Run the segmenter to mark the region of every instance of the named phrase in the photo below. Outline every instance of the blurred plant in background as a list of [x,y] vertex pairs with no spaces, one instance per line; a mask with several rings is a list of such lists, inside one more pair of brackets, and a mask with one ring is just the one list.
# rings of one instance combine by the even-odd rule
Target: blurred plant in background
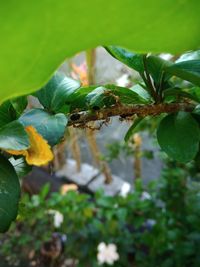
[[[16,223],[12,225],[11,229],[1,240],[0,255],[7,259],[11,265],[18,262],[18,266],[22,266],[24,262],[33,266],[89,266],[99,266],[100,261],[104,267],[110,265],[122,267],[133,266],[156,267],[154,266],[168,267],[199,266],[200,260],[198,253],[200,246],[200,226],[199,222],[200,214],[200,194],[195,182],[191,181],[188,175],[188,169],[171,160],[166,159],[167,166],[163,171],[161,179],[153,182],[147,187],[143,186],[140,179],[136,181],[134,190],[111,197],[105,195],[100,191],[93,195],[84,194],[77,191],[69,191],[65,194],[57,193],[48,194],[49,188],[47,184],[38,195],[29,196],[24,193],[20,206],[20,214]],[[104,249],[100,249],[99,244],[105,244]]]

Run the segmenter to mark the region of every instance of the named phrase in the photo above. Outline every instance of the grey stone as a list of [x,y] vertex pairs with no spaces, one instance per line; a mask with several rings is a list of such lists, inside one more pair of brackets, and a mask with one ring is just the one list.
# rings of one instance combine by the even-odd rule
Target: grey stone
[[106,195],[114,195],[118,194],[121,189],[121,188],[124,183],[124,181],[117,176],[113,175],[112,177],[113,179],[112,183],[108,184],[105,184],[104,182],[105,178],[103,174],[101,174],[93,181],[88,186],[91,191],[95,192],[101,189],[103,190]]
[[93,178],[99,173],[99,170],[90,165],[86,163],[81,164],[81,171],[79,172],[77,172],[76,161],[71,159],[68,159],[62,169],[56,172],[56,176],[61,177],[65,177],[72,182],[82,186],[85,185]]

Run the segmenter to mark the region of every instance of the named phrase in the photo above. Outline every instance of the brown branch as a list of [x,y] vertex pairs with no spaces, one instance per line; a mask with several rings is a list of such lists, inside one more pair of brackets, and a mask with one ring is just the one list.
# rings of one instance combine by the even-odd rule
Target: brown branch
[[93,121],[103,120],[107,120],[108,118],[116,116],[120,116],[123,118],[129,117],[135,115],[141,116],[142,117],[159,115],[163,113],[174,113],[180,111],[191,112],[194,110],[195,106],[187,103],[171,103],[169,104],[165,103],[161,103],[163,104],[141,105],[137,105],[129,106],[131,105],[123,106],[113,106],[109,108],[104,108],[98,111],[84,111],[71,114],[70,113],[69,119],[68,126],[73,125],[78,125],[83,126],[87,123]]

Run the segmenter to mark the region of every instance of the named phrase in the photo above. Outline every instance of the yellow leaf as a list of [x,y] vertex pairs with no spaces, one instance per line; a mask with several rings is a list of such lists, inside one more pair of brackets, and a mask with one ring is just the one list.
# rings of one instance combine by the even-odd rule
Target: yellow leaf
[[29,137],[30,143],[30,147],[26,150],[22,150],[18,151],[14,150],[7,150],[8,153],[15,155],[21,155],[25,156],[25,158],[28,164],[38,166],[45,165],[53,159],[53,154],[50,147],[45,139],[37,132],[35,128],[31,126],[27,126],[25,129]]

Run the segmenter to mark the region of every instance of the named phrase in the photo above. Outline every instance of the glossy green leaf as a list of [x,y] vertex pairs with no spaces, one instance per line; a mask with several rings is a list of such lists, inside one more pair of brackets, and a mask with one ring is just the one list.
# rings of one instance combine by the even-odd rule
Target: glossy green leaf
[[14,99],[5,101],[4,103],[0,105],[0,127],[1,127],[15,120],[19,117],[26,107],[28,103],[27,98],[26,96],[22,96]]
[[6,101],[2,104],[0,106],[0,127],[1,127],[13,121],[14,120],[16,120],[16,113],[13,107],[13,106],[9,100],[7,101]]
[[7,98],[29,93],[42,87],[49,79],[57,68],[65,59],[83,50],[100,45],[116,45],[127,48],[136,52],[170,52],[174,54],[198,48],[200,43],[200,36],[199,32],[200,18],[199,14],[200,4],[198,0],[185,1],[173,0],[164,0],[160,1],[156,0],[115,0],[96,2],[92,0],[80,0],[74,1],[58,0],[39,0],[29,1],[23,0],[17,1],[12,0],[8,1],[1,1],[0,8],[0,34],[1,38],[0,47],[0,102]]
[[119,101],[123,104],[147,104],[149,101],[149,99],[147,99],[142,96],[141,95],[141,89],[139,94],[139,91],[131,89],[124,87],[122,87],[114,85],[105,85],[106,89],[110,90],[112,91],[110,92],[119,97]]
[[105,87],[101,86],[102,87],[98,87],[92,91],[92,92],[87,95],[86,100],[88,104],[88,106],[93,108],[94,109],[99,109],[106,106],[110,106],[114,104],[115,104],[115,100],[111,94]]
[[191,60],[187,61],[176,63],[170,66],[165,69],[166,71],[167,72],[182,79],[190,82],[196,85],[200,86],[200,60]]
[[10,226],[11,222],[16,219],[18,208],[18,203],[20,195],[20,186],[18,178],[13,166],[12,165],[8,160],[1,155],[0,158],[0,233],[7,231]]
[[136,118],[131,126],[128,130],[124,138],[125,142],[128,142],[131,137],[135,132],[139,123],[144,119],[141,117],[137,117],[139,118]]
[[71,112],[75,110],[84,110],[88,109],[88,104],[86,100],[87,95],[93,91],[93,90],[97,88],[97,86],[91,86],[87,87],[82,87],[73,92],[72,94],[68,96],[67,101],[66,103],[70,106],[70,110]]
[[175,160],[182,162],[187,162],[192,160],[195,156],[199,150],[200,132],[199,126],[195,119],[193,118],[191,114],[184,112],[179,112],[179,113],[167,115],[160,123],[159,127],[157,131],[157,136],[158,142],[162,149],[167,153],[169,157],[171,157]]
[[23,96],[15,98],[10,101],[16,113],[16,117],[19,117],[24,111],[28,104],[27,96]]
[[147,57],[146,59],[147,69],[150,74],[155,82],[155,83],[159,85],[161,81],[162,78],[165,82],[167,80],[172,76],[168,74],[166,76],[165,69],[166,67],[171,65],[172,63],[161,58],[160,57],[151,55],[152,56]]
[[149,102],[151,102],[151,97],[147,90],[144,89],[141,85],[137,84],[138,85],[135,85],[129,89],[136,93],[142,98],[144,99],[144,101],[148,103]]
[[104,85],[106,86],[97,87],[86,96],[86,100],[88,104],[88,106],[95,108],[99,108],[106,107],[110,106],[114,104],[144,104],[148,102],[147,100],[142,97],[136,92],[130,89],[125,87],[121,87],[114,85]]
[[68,121],[65,115],[60,113],[55,115],[53,115],[41,109],[32,109],[23,114],[19,119],[19,121],[25,126],[27,126],[32,125],[48,142],[51,146],[52,146],[58,143],[63,137],[65,132],[65,128],[67,124]]
[[14,168],[16,173],[17,173],[18,178],[22,178],[26,176],[32,169],[32,167],[26,163],[25,159],[24,158],[24,157],[19,158],[15,159],[16,158],[12,157],[10,159],[9,157],[9,162],[11,163]]
[[104,48],[112,55],[112,56],[128,66],[133,69],[139,72],[143,72],[144,71],[144,67],[143,56],[142,54],[137,54],[130,51],[126,49],[116,46],[108,46]]
[[29,146],[30,145],[28,136],[22,124],[18,121],[14,121],[8,124],[7,124],[0,128],[0,148],[6,150],[26,150]]
[[57,72],[52,78],[42,89],[35,93],[35,95],[39,100],[42,105],[49,110],[55,112],[60,112],[60,111],[66,103],[66,102],[70,96],[72,94],[80,87],[80,83],[77,81],[65,76],[64,74]]

